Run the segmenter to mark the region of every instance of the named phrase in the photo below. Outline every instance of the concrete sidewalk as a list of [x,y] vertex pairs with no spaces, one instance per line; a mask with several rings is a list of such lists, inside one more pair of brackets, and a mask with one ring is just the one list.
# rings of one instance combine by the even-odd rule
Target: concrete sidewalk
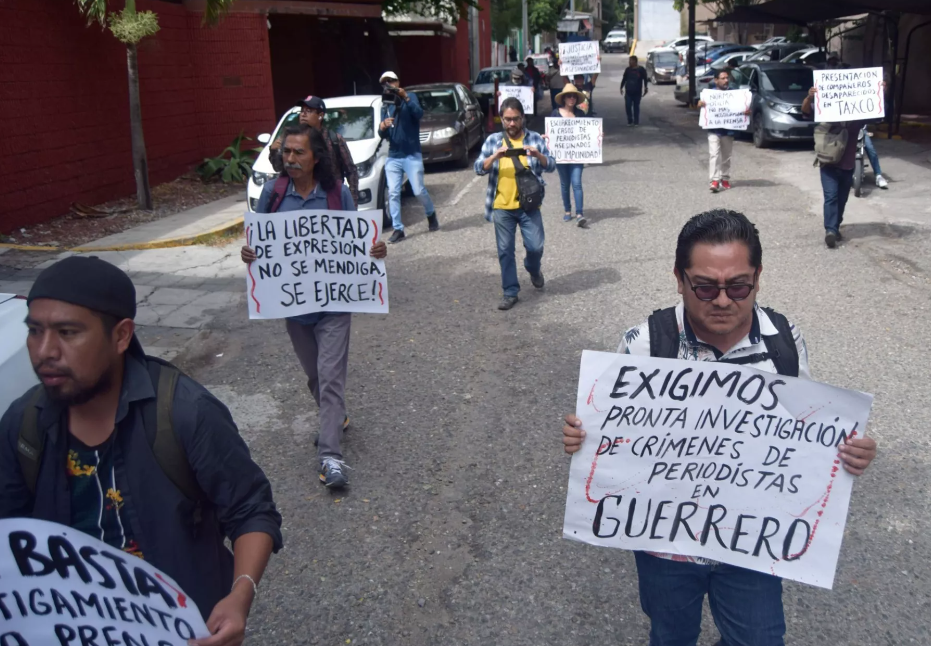
[[80,252],[140,250],[190,245],[200,243],[226,233],[241,230],[246,209],[245,195],[241,194],[218,200],[96,240],[71,250]]

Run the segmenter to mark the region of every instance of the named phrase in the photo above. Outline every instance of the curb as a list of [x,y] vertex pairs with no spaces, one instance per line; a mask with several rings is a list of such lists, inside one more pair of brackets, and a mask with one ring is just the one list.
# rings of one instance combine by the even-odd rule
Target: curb
[[5,248],[23,251],[68,252],[68,251],[81,253],[88,252],[121,251],[143,250],[189,246],[205,243],[228,234],[242,233],[244,220],[243,216],[237,216],[236,218],[202,233],[137,243],[130,243],[122,245],[101,246],[82,245],[74,248],[23,245],[0,243],[0,248]]
[[635,37],[632,41],[629,49],[628,56],[634,56],[636,51],[637,42],[638,42],[636,38]]

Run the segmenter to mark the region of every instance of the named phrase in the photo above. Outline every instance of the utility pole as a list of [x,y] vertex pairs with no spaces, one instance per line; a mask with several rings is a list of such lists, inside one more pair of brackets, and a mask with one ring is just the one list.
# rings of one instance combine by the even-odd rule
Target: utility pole
[[528,15],[528,0],[522,0],[522,22],[523,44],[523,51],[520,52],[519,60],[522,60],[526,57],[528,49],[530,49],[530,39]]
[[695,20],[696,0],[688,0],[688,21],[689,43],[688,48],[687,71],[689,82],[689,88],[688,103],[690,107],[694,107],[695,103],[696,89],[696,63],[695,56],[696,52],[695,41]]

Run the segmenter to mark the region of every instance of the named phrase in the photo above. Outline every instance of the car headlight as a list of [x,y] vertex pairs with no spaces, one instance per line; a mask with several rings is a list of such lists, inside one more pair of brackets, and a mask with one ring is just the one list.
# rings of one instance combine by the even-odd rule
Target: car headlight
[[377,157],[373,156],[371,158],[361,163],[356,165],[357,172],[360,178],[365,178],[369,177],[372,173],[375,163]]
[[793,106],[788,104],[780,103],[778,102],[768,101],[767,104],[769,107],[779,112],[787,114],[791,114],[793,110]]
[[256,186],[263,186],[267,182],[276,180],[278,178],[279,174],[275,172],[270,173],[266,173],[254,170],[253,170],[252,174],[252,178]]
[[433,132],[433,140],[442,140],[449,139],[453,137],[457,134],[457,130],[453,127],[447,127]]

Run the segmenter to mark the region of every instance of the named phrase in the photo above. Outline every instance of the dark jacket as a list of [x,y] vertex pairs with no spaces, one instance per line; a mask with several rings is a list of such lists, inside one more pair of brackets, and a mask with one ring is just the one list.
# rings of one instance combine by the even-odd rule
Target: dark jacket
[[415,93],[409,92],[407,101],[402,100],[400,106],[388,105],[381,108],[381,122],[392,116],[395,120],[392,126],[383,130],[379,129],[379,136],[389,141],[389,157],[396,158],[402,158],[415,154],[421,154],[420,131],[420,121],[424,114],[423,110]]
[[635,97],[641,97],[647,89],[648,78],[645,69],[639,66],[633,68],[629,67],[625,69],[622,77],[621,84],[622,90]]
[[[576,106],[574,109],[574,118],[584,118],[587,116],[585,112]],[[556,107],[558,108],[554,109],[550,116],[552,118],[568,118],[563,116],[560,112],[560,108]]]
[[[201,522],[194,526],[194,504],[179,491],[160,467],[146,437],[140,401],[155,398],[155,391],[141,351],[126,354],[124,377],[117,412],[113,450],[116,474],[129,516],[132,533],[146,561],[170,575],[192,599],[206,620],[215,605],[229,593],[233,578],[233,555],[224,545],[224,536],[234,541],[245,533],[264,532],[272,536],[275,552],[282,547],[281,518],[273,502],[271,486],[261,468],[253,462],[228,409],[199,384],[184,375],[179,378],[174,398],[173,426],[199,484],[210,502],[204,503]],[[32,390],[12,404],[0,421],[0,518],[29,517],[71,525],[71,501],[66,469],[68,442],[65,409],[41,396],[38,405],[38,428],[46,437],[34,498],[29,492],[18,461],[17,444],[23,414]]]

